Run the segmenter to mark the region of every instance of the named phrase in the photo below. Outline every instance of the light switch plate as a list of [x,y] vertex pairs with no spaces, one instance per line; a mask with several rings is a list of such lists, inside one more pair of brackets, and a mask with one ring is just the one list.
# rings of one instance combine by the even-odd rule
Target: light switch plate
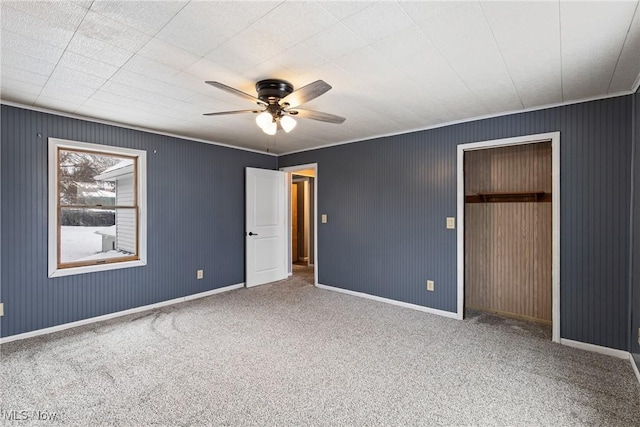
[[327,223],[327,214],[322,214],[321,217],[321,222],[323,223]]
[[446,222],[446,228],[449,229],[455,229],[455,217],[447,217]]

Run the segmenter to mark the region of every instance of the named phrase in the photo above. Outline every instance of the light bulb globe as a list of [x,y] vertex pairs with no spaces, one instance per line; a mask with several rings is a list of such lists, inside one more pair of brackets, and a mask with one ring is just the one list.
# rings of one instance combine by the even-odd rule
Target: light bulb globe
[[265,111],[261,113],[256,117],[256,123],[259,127],[263,129],[267,126],[268,126],[273,122],[273,118],[270,113],[269,113]]
[[288,116],[284,116],[280,118],[280,123],[285,132],[288,133],[297,125],[297,123],[292,117]]
[[268,134],[269,135],[275,135],[277,130],[277,124],[274,122],[272,122],[266,126],[262,128],[264,133]]

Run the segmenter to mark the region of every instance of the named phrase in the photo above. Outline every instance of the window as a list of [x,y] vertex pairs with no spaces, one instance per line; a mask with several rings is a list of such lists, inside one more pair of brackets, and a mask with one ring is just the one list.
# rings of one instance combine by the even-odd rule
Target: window
[[146,152],[137,150],[49,138],[49,277],[53,277],[146,265]]

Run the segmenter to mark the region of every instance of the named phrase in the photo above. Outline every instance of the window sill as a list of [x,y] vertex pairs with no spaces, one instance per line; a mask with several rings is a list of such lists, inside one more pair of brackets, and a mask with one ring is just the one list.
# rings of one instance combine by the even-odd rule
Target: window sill
[[120,269],[124,268],[139,267],[145,266],[146,262],[139,260],[134,261],[129,261],[114,263],[75,267],[60,269],[54,269],[53,271],[49,271],[48,277],[51,278],[67,276],[88,273]]

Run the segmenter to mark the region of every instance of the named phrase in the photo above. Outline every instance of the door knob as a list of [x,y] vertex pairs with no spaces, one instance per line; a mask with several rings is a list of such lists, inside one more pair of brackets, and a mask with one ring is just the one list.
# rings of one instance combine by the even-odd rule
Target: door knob
[[249,232],[249,236],[257,236],[258,234],[257,233]]

